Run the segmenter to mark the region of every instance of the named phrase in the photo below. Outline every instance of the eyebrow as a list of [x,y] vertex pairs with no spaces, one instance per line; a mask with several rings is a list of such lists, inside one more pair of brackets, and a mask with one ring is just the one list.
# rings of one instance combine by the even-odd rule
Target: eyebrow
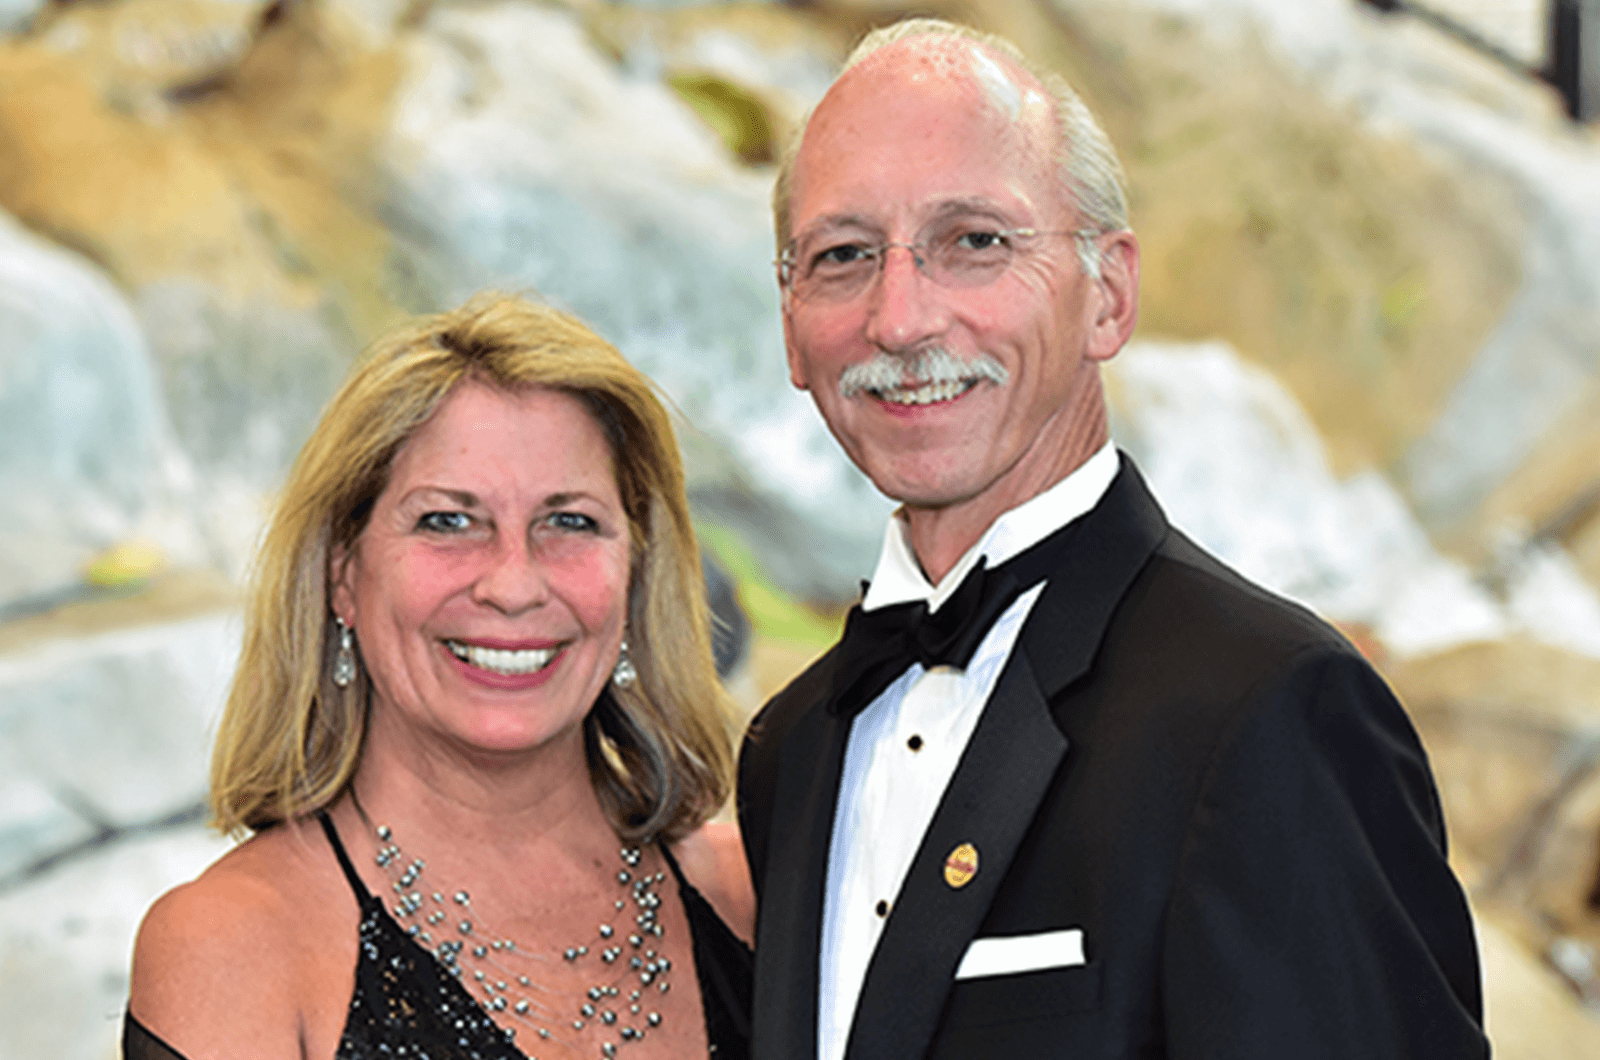
[[480,505],[480,499],[472,492],[425,484],[414,488],[403,499],[402,503],[417,501],[422,494],[438,494],[463,507],[476,507]]
[[1007,220],[1004,210],[992,200],[984,197],[963,197],[944,201],[934,210],[929,220],[937,221],[960,215],[982,215],[994,217],[998,220]]
[[[1003,221],[1007,219],[1005,211],[993,200],[983,196],[966,196],[943,200],[936,205],[921,227],[957,216],[970,215],[990,216]],[[842,228],[856,228],[880,232],[884,227],[861,213],[846,213],[828,214],[817,218],[795,237],[797,241],[821,232]]]
[[825,215],[815,219],[803,232],[797,233],[797,239],[822,231],[840,228],[878,229],[880,226],[858,213],[842,213]]
[[582,491],[549,494],[543,501],[544,507],[557,508],[579,501],[593,499],[591,495]]
[[[472,492],[433,485],[421,485],[410,491],[401,503],[418,501],[425,494],[441,495],[454,503],[466,508],[480,507],[482,502],[478,496]],[[542,499],[541,506],[547,508],[558,508],[580,501],[593,499],[591,495],[584,491],[569,491],[549,494]]]

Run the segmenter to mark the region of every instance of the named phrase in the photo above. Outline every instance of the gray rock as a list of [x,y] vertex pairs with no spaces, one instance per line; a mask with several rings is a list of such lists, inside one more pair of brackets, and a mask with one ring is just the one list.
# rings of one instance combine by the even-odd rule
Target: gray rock
[[[1593,337],[1600,332],[1600,285],[1592,275],[1600,265],[1600,252],[1592,244],[1600,234],[1600,206],[1590,205],[1587,217],[1575,207],[1552,210],[1541,195],[1532,195],[1539,217],[1525,254],[1525,284],[1466,374],[1457,382],[1437,422],[1406,452],[1399,472],[1426,523],[1444,531],[1467,520],[1498,486],[1516,474],[1535,452],[1550,430],[1600,388],[1600,346]],[[1587,167],[1589,182],[1600,182],[1599,157]]]
[[[1271,42],[1332,96],[1364,116],[1377,130],[1415,142],[1450,168],[1480,173],[1510,188],[1533,223],[1522,263],[1522,289],[1465,374],[1456,380],[1435,422],[1409,446],[1393,473],[1426,529],[1442,537],[1465,530],[1493,493],[1538,461],[1552,431],[1600,389],[1600,240],[1600,152],[1559,117],[1553,96],[1542,96],[1531,79],[1516,77],[1414,20],[1408,33],[1392,20],[1373,18],[1369,6],[1334,0],[1145,0],[1145,4],[1191,15],[1212,30],[1243,29]],[[1536,67],[1542,64],[1550,4],[1528,0],[1491,4],[1438,0],[1429,6],[1465,23]]]
[[1374,472],[1336,480],[1309,419],[1283,386],[1265,370],[1246,364],[1225,344],[1165,344],[1139,342],[1122,352],[1109,367],[1118,399],[1114,430],[1120,444],[1135,455],[1175,524],[1257,581],[1339,620],[1369,625],[1389,649],[1403,656],[1518,633],[1600,659],[1600,601],[1568,558],[1557,549],[1523,555],[1496,596],[1468,569],[1438,552],[1396,486]]
[[0,0],[0,36],[12,33],[19,33],[29,27],[35,17],[46,5],[44,0]]
[[138,320],[160,370],[177,437],[204,476],[232,477],[270,487],[276,484],[304,441],[356,352],[351,338],[337,325],[312,312],[229,297],[199,277],[176,276],[142,286],[134,300]]
[[63,803],[56,793],[29,773],[27,765],[8,747],[0,751],[0,820],[0,880],[22,875],[27,868],[54,854],[89,841],[98,832],[90,823]]
[[128,973],[136,928],[148,906],[164,891],[195,876],[226,850],[230,844],[196,825],[96,850],[23,885],[0,890],[0,1056],[60,1060],[105,1060],[114,1057],[128,991]]
[[[34,831],[39,822],[65,808],[81,821],[48,841],[58,849],[71,845],[86,827],[97,832],[140,825],[191,807],[202,799],[206,789],[210,739],[238,650],[236,622],[225,615],[30,647],[26,652],[0,657],[0,741],[15,767],[11,780],[34,794],[18,803],[0,802],[0,827],[31,840],[14,844],[11,858],[38,856],[45,841]],[[40,790],[52,798],[54,806],[41,798]]]
[[656,78],[634,74],[596,51],[571,13],[519,3],[434,8],[422,30],[409,40],[408,71],[397,98],[389,140],[381,152],[383,210],[397,241],[387,280],[392,296],[420,311],[449,307],[482,287],[529,291],[583,317],[661,385],[709,444],[686,443],[693,464],[704,450],[721,450],[722,470],[690,469],[715,489],[731,488],[737,473],[756,480],[788,524],[802,524],[808,547],[771,575],[782,587],[809,598],[849,598],[875,558],[886,504],[844,458],[806,398],[790,386],[781,339],[767,202],[770,176],[741,168],[699,118]]
[[1471,582],[1468,572],[1437,554],[1394,488],[1375,474],[1338,482],[1328,467],[1321,441],[1303,410],[1271,373],[1245,363],[1223,343],[1177,344],[1136,343],[1109,365],[1119,403],[1114,428],[1119,443],[1136,457],[1174,523],[1250,577],[1333,618],[1370,624],[1389,647],[1404,654],[1505,633],[1506,621],[1495,601]]
[[171,443],[160,389],[140,328],[119,290],[89,261],[36,237],[0,213],[0,331],[7,339],[0,347],[0,490],[7,498],[7,516],[0,530],[0,603],[77,581],[79,567],[95,552],[154,520],[173,524],[179,551],[194,544],[182,531],[181,500],[188,467]]

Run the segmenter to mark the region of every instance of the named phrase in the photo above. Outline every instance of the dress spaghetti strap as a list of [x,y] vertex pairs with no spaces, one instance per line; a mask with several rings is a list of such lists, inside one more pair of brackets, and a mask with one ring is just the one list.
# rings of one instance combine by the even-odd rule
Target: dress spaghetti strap
[[317,818],[335,854],[345,876],[356,896],[361,907],[365,909],[372,901],[371,895],[355,869],[328,814],[323,811],[318,813]]
[[753,952],[721,919],[709,902],[685,876],[666,843],[657,843],[658,847],[677,881],[690,932],[708,1037],[715,1060],[747,1060],[749,1055],[750,1017],[753,1000]]
[[663,856],[675,878],[681,891],[686,886],[692,888],[683,873],[677,861],[668,848],[667,844],[663,842],[656,842],[657,848]]

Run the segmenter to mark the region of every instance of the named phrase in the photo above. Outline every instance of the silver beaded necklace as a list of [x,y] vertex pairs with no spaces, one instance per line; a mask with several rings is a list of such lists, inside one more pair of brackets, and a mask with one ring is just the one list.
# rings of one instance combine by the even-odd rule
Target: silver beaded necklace
[[[390,826],[376,826],[377,863],[391,882],[394,899],[389,908],[396,922],[489,1012],[504,1014],[531,1029],[537,1038],[578,1050],[578,1045],[565,1035],[567,1026],[579,1033],[595,1021],[617,1037],[601,1041],[600,1055],[608,1060],[615,1057],[619,1046],[644,1040],[647,1031],[661,1026],[662,1016],[649,1007],[650,993],[667,994],[672,961],[654,947],[663,936],[656,887],[667,878],[664,872],[635,874],[642,857],[640,847],[621,847],[622,866],[615,878],[625,897],[614,899],[613,912],[625,915],[630,898],[634,906],[633,928],[624,938],[609,918],[597,926],[594,938],[599,964],[594,973],[598,980],[580,995],[550,989],[512,962],[547,963],[552,958],[530,951],[489,926],[475,913],[468,890],[431,889],[422,882],[427,863],[420,857],[407,862]],[[560,959],[570,964],[584,964],[591,956],[588,942],[561,949]],[[505,1028],[508,1038],[515,1038],[515,1028]]]

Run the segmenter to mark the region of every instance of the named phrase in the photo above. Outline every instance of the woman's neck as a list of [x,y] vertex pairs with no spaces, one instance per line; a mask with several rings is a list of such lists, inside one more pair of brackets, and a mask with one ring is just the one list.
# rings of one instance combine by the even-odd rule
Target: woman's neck
[[590,858],[597,842],[613,847],[616,834],[595,793],[579,730],[559,742],[518,754],[492,754],[415,740],[396,740],[375,726],[352,783],[349,813],[366,832],[384,823],[402,830],[419,849],[470,849],[480,853],[494,851],[513,861],[533,855],[546,861],[563,853],[581,859]]

